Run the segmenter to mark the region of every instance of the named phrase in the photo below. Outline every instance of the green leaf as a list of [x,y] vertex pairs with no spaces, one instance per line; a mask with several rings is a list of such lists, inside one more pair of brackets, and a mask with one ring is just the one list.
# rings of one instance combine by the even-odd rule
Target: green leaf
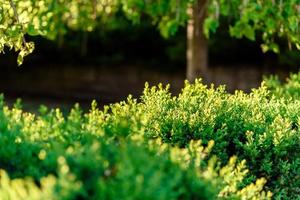
[[219,27],[219,21],[212,17],[208,17],[208,19],[207,17],[204,23],[204,33],[207,38],[209,38],[209,35],[210,31],[214,33],[216,32],[218,27]]
[[31,36],[35,36],[39,35],[39,31],[36,29],[35,29],[34,25],[30,24],[28,27],[27,33]]
[[247,24],[244,29],[243,32],[247,39],[248,38],[250,40],[255,41],[255,33],[254,28]]

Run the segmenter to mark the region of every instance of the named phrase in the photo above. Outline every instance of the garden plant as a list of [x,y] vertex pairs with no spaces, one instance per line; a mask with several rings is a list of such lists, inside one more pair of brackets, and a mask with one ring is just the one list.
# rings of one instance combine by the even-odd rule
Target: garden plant
[[88,113],[83,113],[77,104],[66,116],[57,109],[48,109],[42,105],[38,114],[24,112],[19,101],[11,108],[6,105],[2,96],[0,103],[0,141],[1,145],[0,158],[1,177],[0,182],[0,196],[2,200],[11,199],[138,199],[142,198],[153,199],[299,199],[300,191],[300,140],[299,127],[300,101],[291,97],[289,90],[293,91],[289,85],[296,85],[297,80],[291,79],[287,84],[283,84],[281,92],[273,91],[274,79],[268,79],[257,89],[248,94],[238,90],[233,94],[227,93],[224,86],[216,87],[203,85],[199,79],[193,84],[186,82],[184,89],[178,96],[172,96],[166,87],[160,85],[152,87],[146,84],[143,95],[137,100],[129,96],[127,100],[99,109],[94,100]]

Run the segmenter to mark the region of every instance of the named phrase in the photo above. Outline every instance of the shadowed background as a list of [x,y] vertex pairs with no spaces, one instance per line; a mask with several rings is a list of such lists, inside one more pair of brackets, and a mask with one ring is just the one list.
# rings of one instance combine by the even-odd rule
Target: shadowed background
[[[26,107],[35,109],[40,104],[45,104],[51,107],[72,105],[76,102],[80,102],[84,106],[89,104],[94,98],[102,105],[122,100],[130,94],[136,97],[141,94],[146,81],[152,85],[160,83],[170,83],[172,93],[176,95],[181,89],[185,80],[186,52],[186,33],[184,28],[174,37],[167,39],[162,38],[156,28],[151,25],[150,21],[134,26],[123,17],[122,25],[115,28],[99,29],[91,33],[75,32],[70,31],[65,37],[55,41],[50,41],[40,38],[28,38],[36,41],[36,48],[33,54],[25,58],[25,62],[21,67],[17,67],[15,53],[9,52],[0,56],[0,91],[4,93],[8,100],[21,97]],[[210,39],[209,48],[209,70],[203,78],[206,83],[225,84],[229,92],[238,89],[248,91],[252,88],[260,85],[263,75],[276,74],[283,79],[292,71],[297,71],[300,58],[298,51],[289,51],[284,48],[279,56],[271,53],[263,54],[259,45],[260,41],[255,43],[245,39],[239,40],[230,38],[226,30],[221,28],[219,32]]]

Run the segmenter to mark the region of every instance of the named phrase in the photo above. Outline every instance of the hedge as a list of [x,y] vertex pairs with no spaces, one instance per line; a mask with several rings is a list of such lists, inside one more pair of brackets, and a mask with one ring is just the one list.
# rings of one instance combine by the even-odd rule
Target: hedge
[[127,100],[99,109],[94,101],[89,112],[84,113],[77,104],[66,116],[58,109],[48,109],[42,105],[38,114],[24,112],[19,101],[11,109],[6,105],[2,96],[0,102],[0,179],[0,199],[132,199],[271,199],[300,199],[300,140],[299,127],[300,101],[284,93],[279,93],[272,89],[268,81],[263,82],[261,87],[248,94],[238,90],[233,94],[226,92],[225,87],[206,86],[199,80],[192,84],[187,82],[179,96],[173,96],[169,91],[169,86],[158,86],[150,87],[147,83],[142,96],[137,100],[129,96]]

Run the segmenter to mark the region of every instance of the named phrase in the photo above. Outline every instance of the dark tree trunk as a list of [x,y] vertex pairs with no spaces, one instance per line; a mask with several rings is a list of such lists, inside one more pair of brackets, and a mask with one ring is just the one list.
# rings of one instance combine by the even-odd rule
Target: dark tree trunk
[[208,0],[197,0],[194,4],[188,11],[191,17],[188,23],[187,30],[187,79],[194,82],[195,78],[201,77],[205,80],[207,78],[208,62],[208,47],[207,40],[203,32],[203,26],[206,15],[207,3]]

